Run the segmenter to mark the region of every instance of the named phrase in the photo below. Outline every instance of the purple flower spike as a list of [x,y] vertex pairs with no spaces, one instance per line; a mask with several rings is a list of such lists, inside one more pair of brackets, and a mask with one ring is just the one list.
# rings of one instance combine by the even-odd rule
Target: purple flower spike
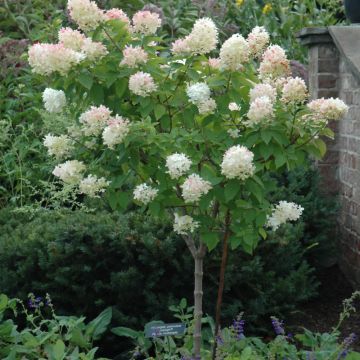
[[235,333],[236,339],[239,340],[243,339],[245,337],[244,334],[244,330],[245,320],[242,319],[242,314],[240,314],[233,322],[233,326],[232,326]]
[[342,350],[338,357],[338,360],[345,359],[348,354],[349,350],[351,346],[355,341],[357,337],[354,333],[352,333],[346,338],[345,338],[342,344]]
[[276,335],[285,335],[284,324],[284,322],[283,321],[279,321],[276,317],[271,317],[271,321]]

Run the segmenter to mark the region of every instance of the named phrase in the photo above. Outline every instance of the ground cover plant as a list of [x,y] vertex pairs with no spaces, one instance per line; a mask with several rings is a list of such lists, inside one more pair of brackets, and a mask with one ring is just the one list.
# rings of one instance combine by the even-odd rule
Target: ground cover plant
[[240,247],[251,255],[261,239],[267,239],[268,228],[276,231],[284,222],[297,220],[303,211],[302,207],[285,199],[273,205],[269,202],[266,189],[274,185],[268,172],[282,172],[304,162],[308,154],[319,157],[324,155],[327,146],[318,136],[334,136],[327,126],[329,120],[338,120],[346,113],[347,107],[340,99],[320,99],[307,103],[307,90],[303,79],[290,77],[290,65],[284,49],[276,45],[270,45],[270,36],[264,28],[256,27],[245,38],[237,33],[225,41],[218,52],[218,31],[213,21],[207,17],[197,20],[188,35],[175,41],[169,50],[155,34],[162,23],[159,14],[145,10],[135,13],[131,21],[121,9],[101,10],[95,3],[84,0],[70,0],[67,7],[71,18],[79,29],[63,28],[59,30],[59,42],[55,44],[42,43],[33,45],[29,50],[29,62],[34,73],[47,79],[51,86],[43,92],[44,107],[50,115],[44,118],[54,129],[45,137],[44,144],[55,161],[53,175],[61,180],[66,188],[77,194],[103,198],[115,211],[126,211],[131,201],[154,216],[163,217],[170,212],[174,218],[174,231],[183,237],[193,258],[195,268],[193,354],[195,358],[201,357],[201,343],[203,263],[207,250],[213,250],[222,240],[223,251],[217,307],[215,333],[220,329],[221,304],[228,249]]

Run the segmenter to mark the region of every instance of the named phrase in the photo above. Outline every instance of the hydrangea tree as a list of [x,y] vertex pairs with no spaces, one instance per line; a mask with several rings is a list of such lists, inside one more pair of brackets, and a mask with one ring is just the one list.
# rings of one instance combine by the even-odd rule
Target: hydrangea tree
[[[196,20],[189,35],[175,41],[170,49],[163,47],[162,38],[155,35],[162,23],[158,14],[140,10],[130,20],[121,9],[102,10],[90,0],[68,0],[69,15],[79,29],[60,28],[58,44],[35,44],[29,50],[29,62],[34,72],[52,86],[43,93],[44,105],[56,124],[54,132],[45,136],[44,143],[55,163],[53,174],[80,194],[106,199],[114,211],[125,211],[131,202],[155,216],[172,215],[174,220],[174,231],[184,238],[195,263],[193,356],[200,359],[203,286],[203,261],[207,251],[214,249],[222,240],[224,248],[223,266],[226,262],[228,244],[233,248],[240,247],[251,254],[261,238],[266,239],[268,229],[275,230],[285,222],[298,220],[303,209],[298,205],[284,201],[270,205],[267,196],[271,181],[267,175],[270,171],[279,172],[302,163],[308,154],[317,157],[323,156],[327,148],[320,136],[334,137],[327,121],[340,119],[347,111],[346,105],[339,99],[320,99],[307,103],[308,95],[304,80],[290,77],[289,61],[283,48],[270,44],[270,37],[264,28],[256,27],[246,38],[236,33],[219,46],[217,28],[210,18]],[[221,304],[224,265],[220,281],[218,311]]]

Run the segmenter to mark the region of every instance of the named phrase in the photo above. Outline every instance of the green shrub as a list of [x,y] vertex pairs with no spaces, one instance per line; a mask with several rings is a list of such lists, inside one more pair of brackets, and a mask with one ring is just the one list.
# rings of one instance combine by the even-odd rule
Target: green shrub
[[[95,214],[68,211],[54,212],[47,211],[39,212],[32,220],[26,219],[26,215],[3,210],[0,214],[0,269],[1,275],[0,288],[11,296],[23,298],[30,292],[38,294],[50,293],[57,309],[62,312],[92,317],[106,306],[113,306],[116,324],[141,329],[145,323],[153,319],[171,320],[167,308],[183,296],[192,301],[192,264],[182,240],[174,235],[170,224],[166,221],[156,221],[135,212],[121,217],[107,212]],[[298,240],[302,233],[301,225],[290,229],[284,229],[284,238],[294,240],[284,245],[272,239],[264,243],[254,257],[235,251],[230,257],[227,283],[225,312],[228,318],[241,309],[245,309],[257,325],[270,314],[280,314],[294,308],[298,302],[313,296],[316,285],[311,269],[303,258],[303,251]],[[212,252],[208,259],[206,272],[212,274],[206,280],[207,297],[206,311],[212,314],[215,306],[220,257],[218,252]],[[280,263],[277,259],[286,255],[287,260]],[[236,299],[241,295],[242,302]]]

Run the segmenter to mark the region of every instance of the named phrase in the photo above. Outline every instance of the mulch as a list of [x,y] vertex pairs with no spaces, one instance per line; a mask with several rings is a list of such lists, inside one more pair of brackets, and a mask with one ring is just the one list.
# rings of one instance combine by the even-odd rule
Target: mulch
[[[327,269],[318,275],[321,284],[318,297],[308,302],[301,307],[298,312],[287,319],[287,328],[291,329],[294,333],[298,332],[302,333],[302,328],[306,328],[314,332],[318,332],[322,333],[331,331],[334,326],[336,326],[339,320],[339,315],[343,308],[342,304],[343,300],[351,297],[354,290],[348,281],[341,272],[337,266]],[[358,300],[355,304],[358,313],[353,314],[349,319],[345,320],[340,329],[343,338],[348,336],[349,334],[354,333],[359,337],[353,349],[360,351],[360,301]]]

